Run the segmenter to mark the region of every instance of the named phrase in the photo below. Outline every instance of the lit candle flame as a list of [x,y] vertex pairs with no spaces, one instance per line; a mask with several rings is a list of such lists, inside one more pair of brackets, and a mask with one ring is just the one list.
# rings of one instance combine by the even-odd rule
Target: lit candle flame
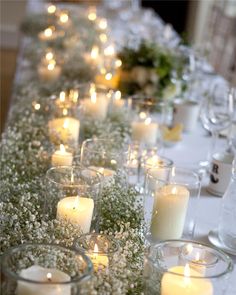
[[144,121],[145,125],[149,125],[151,122],[151,118],[149,117],[150,118],[146,118],[145,123]]
[[116,100],[120,100],[121,98],[121,90],[120,92],[119,90],[115,92],[115,98]]
[[99,251],[98,246],[95,242],[94,248],[94,252],[93,250],[95,258],[97,257]]
[[47,67],[48,69],[50,71],[54,70],[55,66],[55,64],[54,63],[50,63],[50,65],[49,63]]
[[100,41],[103,43],[107,42],[108,39],[106,34],[104,33],[103,33],[99,35]]
[[73,102],[77,102],[79,95],[79,91],[77,90],[72,90],[72,95],[73,99],[72,97]]
[[121,66],[122,65],[122,61],[119,59],[115,61],[115,65],[117,68]]
[[68,110],[65,108],[64,107],[62,112],[64,116],[68,115]]
[[65,23],[67,23],[69,18],[68,15],[69,14],[63,13],[60,15],[60,22],[64,24]]
[[140,112],[139,116],[141,119],[145,119],[147,116],[145,112]]
[[63,91],[61,91],[59,95],[59,98],[61,102],[64,102],[65,100],[66,93]]
[[111,80],[112,78],[112,74],[111,73],[107,73],[105,76],[106,81],[107,80]]
[[55,5],[51,5],[49,6],[48,6],[47,10],[49,14],[51,14],[55,13],[56,9],[56,6]]
[[41,104],[37,103],[34,105],[35,110],[39,110],[41,106],[39,105]]
[[91,51],[91,55],[90,53],[92,59],[96,59],[98,56],[99,52],[99,48],[97,46],[93,46],[93,47]]
[[100,29],[105,30],[107,27],[107,20],[104,18],[100,20],[98,25]]
[[104,55],[107,56],[111,56],[115,54],[115,50],[113,46],[111,45],[109,46],[108,47],[104,49]]
[[52,36],[53,31],[52,28],[48,28],[44,30],[44,34],[47,38],[48,37]]
[[47,279],[50,283],[52,279],[52,274],[50,273],[51,272],[47,273],[46,277],[47,275]]
[[62,153],[66,153],[64,152],[66,151],[64,145],[62,144],[60,144],[60,150]]
[[91,7],[89,8],[88,19],[91,21],[95,21],[97,17],[96,11],[96,7]]
[[177,193],[177,189],[176,186],[174,186],[171,191],[172,194],[176,194]]
[[48,52],[48,54],[47,52],[45,56],[48,61],[52,60],[54,56],[52,52]]
[[66,129],[67,129],[69,124],[68,119],[66,119],[63,124],[63,128]]
[[95,92],[94,91],[91,95],[91,102],[95,104],[97,100],[97,93]]

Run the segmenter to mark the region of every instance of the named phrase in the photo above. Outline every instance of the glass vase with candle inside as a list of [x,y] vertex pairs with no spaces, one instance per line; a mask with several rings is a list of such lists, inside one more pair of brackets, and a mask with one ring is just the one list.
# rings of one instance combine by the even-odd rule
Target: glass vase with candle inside
[[153,99],[144,97],[134,96],[136,97],[132,97],[131,108],[131,114],[133,118],[131,126],[132,130],[132,142],[138,142],[143,148],[158,147],[162,146],[161,127],[166,121],[166,114],[167,104],[163,102],[155,102]]
[[48,170],[46,174],[46,194],[47,198],[45,198],[45,217],[50,219],[56,218],[63,222],[70,223],[78,227],[82,233],[87,233],[91,230],[98,230],[99,218],[100,196],[103,177],[98,171],[80,166],[62,166],[58,167],[54,167]]
[[103,174],[106,177],[112,177],[118,169],[122,169],[128,157],[129,153],[129,148],[128,144],[120,145],[118,143],[108,139],[99,139],[95,138],[93,139],[89,139],[84,141],[81,148],[81,164],[85,166],[96,170]]
[[151,168],[147,170],[145,179],[144,206],[145,218],[147,225],[147,232],[146,237],[149,242],[154,242],[169,239],[178,239],[182,237],[188,238],[192,238],[194,234],[196,215],[200,193],[201,186],[199,176],[191,171],[185,169],[174,167],[169,167],[165,168]]
[[75,240],[74,244],[74,248],[84,252],[91,260],[93,264],[94,269],[95,273],[103,270],[109,268],[109,265],[111,265],[113,261],[113,256],[119,254],[119,244],[112,236],[103,234],[96,233],[93,233],[89,234],[82,235],[77,239]]
[[144,261],[144,295],[151,295],[157,294],[164,295],[215,295],[213,294],[221,295],[226,294],[227,282],[229,276],[233,269],[233,264],[231,259],[221,251],[206,245],[192,241],[184,240],[167,240],[162,242],[151,245],[147,249]]
[[3,279],[1,289],[3,295],[65,295],[88,294],[88,285],[91,278],[93,266],[90,259],[81,251],[63,247],[58,245],[46,244],[24,244],[13,248],[12,248],[5,252],[2,257],[2,269]]

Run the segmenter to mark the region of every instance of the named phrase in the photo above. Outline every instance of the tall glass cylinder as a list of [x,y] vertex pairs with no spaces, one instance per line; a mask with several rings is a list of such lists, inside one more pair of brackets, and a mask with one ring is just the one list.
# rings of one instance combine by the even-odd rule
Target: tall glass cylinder
[[201,243],[185,240],[167,240],[150,246],[147,251],[144,263],[144,276],[145,294],[148,295],[180,295],[211,295],[215,294],[220,295],[226,294],[227,282],[229,276],[233,269],[233,264],[231,260],[226,254],[221,251]]
[[66,295],[89,294],[88,282],[91,278],[93,266],[92,265],[91,260],[80,251],[67,248],[58,245],[42,244],[23,244],[23,245],[12,248],[5,252],[2,257],[2,267],[3,279],[1,287],[2,293],[0,294],[9,295],[52,295],[50,294]]
[[56,218],[62,221],[67,222],[79,227],[82,233],[88,233],[91,229],[97,230],[98,228],[99,220],[100,194],[103,181],[103,176],[98,171],[80,166],[62,166],[58,167],[54,167],[48,170],[46,174],[46,193],[47,197],[45,200],[45,214],[50,218]]
[[147,239],[151,242],[159,241],[169,239],[178,239],[182,237],[191,238],[193,237],[195,226],[195,220],[200,192],[200,181],[198,175],[197,175],[191,171],[185,169],[173,167],[161,168],[157,169],[149,169],[147,172],[145,182],[145,191],[144,202],[145,218],[147,225]]

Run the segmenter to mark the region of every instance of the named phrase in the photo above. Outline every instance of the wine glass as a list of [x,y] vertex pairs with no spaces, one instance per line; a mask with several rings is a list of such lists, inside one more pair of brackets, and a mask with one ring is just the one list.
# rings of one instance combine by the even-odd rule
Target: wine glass
[[234,104],[233,97],[230,92],[228,88],[222,85],[216,84],[210,93],[205,96],[202,102],[200,113],[200,118],[204,128],[211,133],[212,137],[210,148],[209,148],[207,157],[207,161],[200,162],[200,166],[208,168],[211,160],[211,157],[214,151],[219,132],[229,127],[232,122],[233,113],[234,109],[233,104]]

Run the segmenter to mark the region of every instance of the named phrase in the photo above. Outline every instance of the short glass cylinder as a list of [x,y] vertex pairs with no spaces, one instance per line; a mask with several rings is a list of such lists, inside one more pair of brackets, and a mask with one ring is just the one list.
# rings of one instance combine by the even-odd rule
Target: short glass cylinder
[[48,244],[24,244],[10,249],[3,254],[2,259],[2,267],[3,277],[2,286],[3,294],[7,295],[11,295],[15,294],[20,295],[47,295],[52,294],[65,295],[88,294],[88,283],[91,278],[93,267],[90,259],[80,251],[62,247],[63,246]]
[[166,168],[152,168],[147,170],[145,181],[144,196],[144,214],[147,227],[147,233],[146,237],[149,242],[154,242],[169,239],[178,239],[182,237],[188,238],[192,238],[194,234],[196,215],[201,185],[200,180],[198,175],[189,170],[175,167],[168,167]]
[[81,152],[81,164],[85,166],[90,168],[95,169],[101,173],[105,176],[112,176],[117,169],[122,169],[128,157],[129,153],[129,145],[120,146],[115,142],[108,139],[100,139],[94,138],[96,139],[89,139],[84,141],[82,145]]
[[48,170],[46,174],[46,194],[47,198],[45,198],[45,215],[49,218],[56,218],[59,220],[70,223],[79,227],[82,233],[88,233],[91,229],[98,230],[99,219],[100,197],[101,189],[103,181],[103,175],[94,170],[80,166],[62,166],[60,167],[54,167]]
[[166,123],[167,117],[166,119],[168,106],[165,102],[155,102],[152,100],[145,98],[136,96],[132,98],[131,109],[132,114],[133,118],[131,126],[132,130],[132,142],[138,142],[144,148],[158,146],[162,146],[162,140],[161,129],[160,127]]
[[226,294],[227,280],[233,268],[233,264],[230,258],[221,251],[206,245],[191,241],[185,240],[167,240],[156,244],[151,245],[146,252],[144,264],[144,275],[145,295],[152,295],[157,294],[161,295],[178,294],[185,295],[189,294],[194,295],[211,295],[215,294],[216,290],[218,295]]
[[94,270],[96,272],[101,271],[107,268],[112,264],[114,255],[118,253],[119,249],[119,243],[111,236],[106,235],[104,234],[93,233],[89,234],[86,234],[82,235],[77,239],[75,240],[74,244],[74,248],[84,252],[91,260],[93,264]]

